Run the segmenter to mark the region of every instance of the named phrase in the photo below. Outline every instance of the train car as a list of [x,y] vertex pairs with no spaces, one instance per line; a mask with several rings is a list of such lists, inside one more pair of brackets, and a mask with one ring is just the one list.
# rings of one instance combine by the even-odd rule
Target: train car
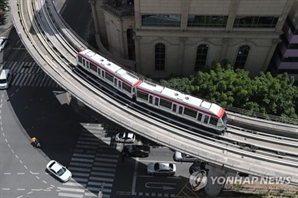
[[170,89],[148,81],[144,81],[137,86],[137,91],[136,100],[139,102],[144,103],[155,108],[160,109],[167,112],[177,116],[191,121],[209,128],[211,128],[217,131],[224,131],[226,127],[227,120],[227,116],[224,109],[217,105],[189,95],[186,95],[175,90]]
[[119,66],[109,61],[103,57],[99,55],[88,49],[78,52],[77,58],[77,62],[80,67],[96,76],[102,80],[109,84],[121,92],[127,95],[128,97],[133,98],[135,94],[136,90],[136,86],[142,82],[138,77],[127,71],[123,69]]
[[220,132],[225,130],[227,121],[227,116],[224,109],[217,105],[179,92],[148,81],[142,81],[136,76],[101,56],[88,49],[87,49],[77,53],[77,63],[79,67],[109,84],[116,89],[125,94],[132,99],[135,98],[137,102],[145,104],[165,112],[167,112],[176,116],[215,130]]

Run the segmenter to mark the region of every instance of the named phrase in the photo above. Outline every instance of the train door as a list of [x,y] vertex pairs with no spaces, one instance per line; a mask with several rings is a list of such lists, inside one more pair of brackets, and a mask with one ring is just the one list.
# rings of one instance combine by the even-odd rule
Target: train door
[[103,69],[101,73],[101,77],[104,81],[105,77],[105,71]]
[[149,95],[149,104],[153,105],[154,97],[151,95]]
[[157,109],[159,106],[159,100],[161,100],[157,97],[155,97],[155,103],[154,104]]
[[204,124],[208,124],[209,122],[210,116],[209,115],[205,115],[204,117],[204,121],[203,119]]
[[122,81],[118,80],[120,79],[114,78],[114,85],[117,89],[121,89],[121,85]]
[[172,103],[172,113],[176,114],[178,105],[174,103]]
[[178,106],[178,115],[181,116],[182,116],[184,107],[182,106]]

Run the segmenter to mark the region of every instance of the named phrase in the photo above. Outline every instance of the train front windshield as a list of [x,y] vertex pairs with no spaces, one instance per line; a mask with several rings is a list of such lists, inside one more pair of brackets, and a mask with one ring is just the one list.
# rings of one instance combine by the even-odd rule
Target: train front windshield
[[228,124],[227,123],[227,114],[225,112],[222,118],[224,125]]

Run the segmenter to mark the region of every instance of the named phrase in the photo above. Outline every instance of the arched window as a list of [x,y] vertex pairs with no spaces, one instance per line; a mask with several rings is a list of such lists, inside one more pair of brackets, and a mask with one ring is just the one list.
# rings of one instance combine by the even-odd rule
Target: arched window
[[157,43],[155,46],[155,70],[164,70],[165,68],[165,45],[161,43]]
[[204,65],[205,67],[206,61],[208,50],[208,45],[202,44],[204,45],[199,45],[197,49],[196,60],[195,67],[195,71],[196,71],[203,68]]
[[235,63],[234,65],[234,69],[240,68],[241,69],[245,68],[244,67],[249,53],[250,47],[246,45],[242,46],[241,46],[238,51]]

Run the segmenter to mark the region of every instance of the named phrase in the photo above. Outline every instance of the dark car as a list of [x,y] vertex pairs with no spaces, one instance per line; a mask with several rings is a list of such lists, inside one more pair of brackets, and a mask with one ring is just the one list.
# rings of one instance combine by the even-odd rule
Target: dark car
[[123,152],[122,150],[123,155],[133,157],[148,157],[150,153],[150,148],[149,146],[141,145],[126,145],[125,147],[124,145]]
[[190,165],[189,172],[191,174],[195,172],[199,172],[203,170],[207,171],[206,167],[205,169],[206,162],[198,161],[197,161],[193,163],[191,167]]

